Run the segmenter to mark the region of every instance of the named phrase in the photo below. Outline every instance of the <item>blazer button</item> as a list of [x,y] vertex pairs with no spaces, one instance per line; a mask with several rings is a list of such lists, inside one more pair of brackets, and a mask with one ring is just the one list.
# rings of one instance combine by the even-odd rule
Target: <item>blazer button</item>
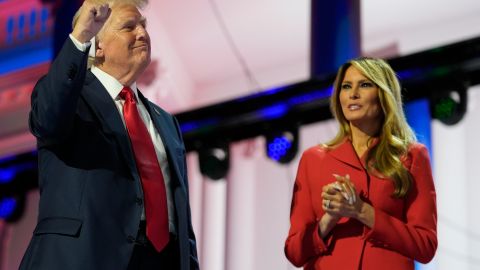
[[135,200],[135,201],[140,207],[143,203],[143,200],[141,198],[137,197]]
[[133,236],[129,235],[128,237],[127,235],[127,241],[130,243],[134,243],[135,242],[135,238]]

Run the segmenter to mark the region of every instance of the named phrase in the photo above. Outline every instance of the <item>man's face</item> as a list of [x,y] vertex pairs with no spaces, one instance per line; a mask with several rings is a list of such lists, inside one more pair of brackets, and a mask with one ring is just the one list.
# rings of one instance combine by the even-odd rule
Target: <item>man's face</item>
[[122,75],[128,73],[141,74],[150,62],[151,49],[149,36],[146,30],[146,19],[140,13],[136,7],[132,5],[120,5],[113,7],[110,17],[99,36],[99,42],[96,56],[101,59],[99,65],[103,70]]

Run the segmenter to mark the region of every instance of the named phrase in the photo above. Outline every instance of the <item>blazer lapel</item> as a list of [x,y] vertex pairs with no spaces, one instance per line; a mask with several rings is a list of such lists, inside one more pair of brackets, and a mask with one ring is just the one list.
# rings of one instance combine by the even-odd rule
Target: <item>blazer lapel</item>
[[350,141],[351,140],[345,139],[342,143],[335,148],[328,152],[328,153],[336,159],[346,164],[359,170],[363,170],[364,166],[363,166],[352,145]]
[[179,162],[183,162],[183,160],[179,160],[179,154],[177,149],[181,149],[181,143],[175,139],[176,137],[176,130],[169,129],[172,125],[167,124],[169,120],[165,118],[165,115],[160,112],[160,111],[150,104],[150,101],[146,98],[143,95],[139,90],[138,95],[144,105],[149,113],[155,127],[159,133],[161,137],[168,157],[170,170],[177,177],[172,177],[172,180],[176,178],[178,183],[181,187],[186,196],[186,187],[182,179],[182,174],[179,168]]
[[94,111],[97,116],[101,119],[102,124],[106,129],[107,132],[112,134],[117,141],[123,155],[134,177],[139,179],[139,177],[135,164],[134,156],[130,146],[129,138],[115,104],[108,92],[98,80],[91,72],[88,71],[85,86],[82,92],[82,95]]

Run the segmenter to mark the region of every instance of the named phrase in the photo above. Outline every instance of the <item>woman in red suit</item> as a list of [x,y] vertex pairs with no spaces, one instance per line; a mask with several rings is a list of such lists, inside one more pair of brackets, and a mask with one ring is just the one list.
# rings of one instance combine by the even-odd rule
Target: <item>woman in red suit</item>
[[303,266],[305,270],[355,269],[370,270],[382,269],[397,270],[414,269],[414,259],[425,264],[434,257],[437,246],[436,221],[436,197],[428,153],[425,146],[417,142],[414,134],[406,122],[402,106],[400,85],[393,70],[384,60],[369,58],[358,58],[348,62],[339,69],[334,85],[334,92],[331,99],[331,109],[339,124],[339,132],[333,140],[326,144],[312,147],[303,153],[296,178],[291,209],[291,225],[285,245],[286,256],[297,267]]

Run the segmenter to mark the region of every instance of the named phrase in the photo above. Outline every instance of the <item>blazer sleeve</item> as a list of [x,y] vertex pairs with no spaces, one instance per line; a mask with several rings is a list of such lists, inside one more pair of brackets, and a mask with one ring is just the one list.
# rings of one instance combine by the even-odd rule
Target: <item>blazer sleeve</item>
[[29,126],[32,133],[40,142],[44,143],[53,144],[65,138],[71,130],[77,106],[76,106],[84,83],[87,67],[88,54],[77,49],[71,40],[68,38],[59,54],[51,66],[48,73],[38,81],[32,93],[31,100],[31,109],[29,117]]
[[437,224],[436,195],[432,175],[429,157],[427,149],[424,145],[416,144],[410,150],[412,161],[410,172],[413,178],[413,184],[406,199],[406,206],[405,221],[399,219],[391,216],[383,211],[375,208],[375,222],[373,227],[366,235],[367,240],[382,245],[386,248],[394,250],[406,256],[414,259],[422,263],[428,263],[433,257],[437,247]]
[[[197,252],[196,239],[192,224],[191,217],[191,210],[189,200],[187,204],[189,236],[190,252],[190,270],[199,270],[199,262]],[[184,168],[182,172],[183,180],[185,184],[187,196],[188,201],[190,197],[189,192],[188,176],[187,169],[186,155],[184,155],[183,164],[182,168]],[[176,118],[172,116],[178,136],[183,144],[183,140],[181,131],[180,126]]]
[[327,248],[325,243],[320,236],[318,232],[318,220],[312,206],[310,190],[307,179],[308,163],[308,157],[305,152],[300,161],[294,186],[292,201],[291,205],[290,220],[291,225],[285,245],[284,251],[286,256],[291,263],[297,267],[301,267],[311,259],[320,255],[326,252]]

